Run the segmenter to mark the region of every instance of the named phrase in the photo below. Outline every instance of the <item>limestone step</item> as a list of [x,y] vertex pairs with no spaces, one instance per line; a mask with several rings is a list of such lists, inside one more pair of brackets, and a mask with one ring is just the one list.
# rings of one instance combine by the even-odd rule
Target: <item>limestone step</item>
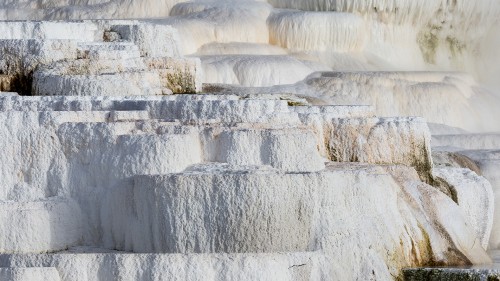
[[113,110],[124,111],[143,110],[150,109],[153,113],[155,108],[163,103],[174,102],[204,101],[208,102],[215,101],[226,101],[231,100],[235,101],[240,99],[240,97],[228,95],[223,96],[205,94],[201,95],[186,95],[164,96],[22,96],[0,95],[0,111],[5,111],[9,110],[16,111],[100,111]]
[[[47,266],[53,266],[60,272],[61,280],[84,281],[118,280],[127,281],[146,280],[157,281],[170,280],[174,281],[193,280],[207,280],[207,278],[214,280],[233,280],[252,281],[256,280],[269,281],[284,281],[303,280],[305,276],[309,276],[315,273],[323,263],[324,254],[317,252],[295,253],[252,253],[240,254],[236,253],[226,254],[191,254],[187,255],[171,254],[161,254],[131,253],[111,251],[104,249],[90,249],[86,250],[71,250],[65,253],[45,254],[14,255],[8,256],[0,255],[0,264],[22,267]],[[20,279],[24,281],[59,281],[59,279]]]
[[91,22],[88,21],[84,22],[68,22],[46,21],[41,22],[39,21],[12,21],[8,22],[0,22],[0,40],[3,39],[69,39],[79,41],[94,41],[97,33],[97,26]]
[[287,55],[218,55],[216,56],[201,56],[201,65],[205,76],[204,83],[210,83],[231,84],[245,86],[262,87],[291,84],[297,83],[316,71],[323,71],[329,69],[319,63],[303,61]]
[[[488,180],[492,187],[493,193],[492,197],[495,205],[493,219],[493,229],[490,236],[488,249],[496,249],[500,247],[500,222],[499,224],[500,213],[500,149],[470,149],[466,150],[455,147],[446,146],[442,146],[433,149],[434,164],[445,168],[451,171],[450,167],[458,167],[467,168],[482,176]],[[459,178],[460,176],[455,176],[455,178]],[[473,196],[474,198],[478,198],[478,196]],[[482,203],[478,206],[484,206]],[[468,138],[471,136],[466,136],[464,137]],[[469,143],[470,139],[466,142]]]
[[75,99],[59,97],[52,99],[36,97],[4,98],[0,97],[0,111],[12,110],[17,111],[73,111],[78,112],[89,111],[149,111],[151,118],[157,119],[178,120],[189,122],[209,123],[210,121],[218,123],[259,122],[271,122],[267,118],[278,113],[284,113],[291,116],[296,114],[291,112],[286,101],[274,100],[241,100],[230,96],[219,100],[217,96],[203,95],[177,95],[173,97],[150,98],[146,97],[131,98],[111,97],[105,99],[96,97],[88,98],[83,97]]
[[[490,121],[500,119],[500,113],[495,107],[499,99],[494,93],[483,90],[475,83],[472,77],[464,73],[442,72],[417,72],[353,71],[351,72],[321,72],[312,74],[299,84],[304,87],[297,87],[296,94],[306,93],[334,104],[366,104],[373,105],[378,116],[423,116],[428,122],[448,125],[452,127],[458,127],[473,132],[498,131],[500,127],[499,123]],[[432,106],[428,103],[432,99]]]
[[53,197],[48,199],[40,199],[36,201],[0,201],[0,220],[3,227],[0,230],[0,252],[5,253],[33,253],[59,251],[75,245],[80,242],[82,235],[82,215],[79,207],[72,199]]
[[325,106],[293,106],[289,109],[302,115],[316,114],[320,114],[331,118],[368,117],[374,117],[374,110],[373,106],[365,105],[329,105]]
[[392,164],[396,163],[413,167],[417,170],[423,181],[429,182],[431,179],[432,160],[430,146],[430,134],[426,123],[423,118],[415,117],[399,117],[391,118],[370,117],[366,118],[331,118],[324,121],[322,131],[323,143],[318,139],[318,144],[331,161],[346,162],[358,162],[378,164]]
[[325,167],[326,158],[321,157],[317,148],[316,138],[313,132],[307,129],[290,127],[277,129],[270,129],[250,127],[241,129],[237,128],[225,128],[219,129],[216,127],[205,129],[202,136],[202,141],[205,145],[204,149],[206,161],[228,163],[229,165],[244,166],[260,166],[267,165],[282,171],[293,172],[307,172],[323,170]]
[[158,73],[149,71],[137,71],[133,72],[111,73],[103,75],[87,75],[83,73],[79,75],[57,75],[41,72],[35,72],[33,85],[34,91],[37,95],[62,95],[85,96],[95,96],[99,95],[110,96],[145,95],[161,95],[162,93],[160,81]]
[[11,267],[7,268],[3,267],[4,268],[0,268],[0,280],[5,281],[57,281],[61,280],[58,272],[56,268],[52,267]]
[[487,134],[470,134],[436,135],[432,136],[432,143],[431,141],[433,147],[451,147],[457,150],[473,150],[496,149],[500,149],[500,133],[489,133]]
[[[334,203],[343,202],[341,197],[359,187],[360,181],[371,181],[374,189],[380,181],[389,179],[390,175],[375,167],[366,167],[360,170],[338,169],[329,169],[319,172],[284,173],[268,167],[242,166],[212,163],[197,166],[180,173],[157,175],[135,176],[133,188],[118,188],[111,190],[109,204],[104,207],[106,216],[102,219],[115,222],[106,226],[105,247],[119,246],[119,250],[139,252],[192,253],[236,252],[240,253],[257,252],[298,252],[319,250],[314,242],[321,231],[314,222],[314,217],[328,209],[338,210],[325,220],[343,217],[343,208],[348,208],[345,204],[358,204],[354,202]],[[126,206],[135,206],[133,210]]]
[[79,43],[77,49],[77,58],[80,59],[103,60],[114,60],[127,59],[138,58],[141,56],[138,47],[134,44],[130,42],[114,42],[110,43],[106,42],[86,42],[82,43]]

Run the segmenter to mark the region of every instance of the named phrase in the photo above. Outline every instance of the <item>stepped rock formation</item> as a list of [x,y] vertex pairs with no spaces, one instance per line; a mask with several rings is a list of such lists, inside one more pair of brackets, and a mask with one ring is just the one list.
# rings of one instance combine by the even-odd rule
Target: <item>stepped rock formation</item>
[[500,110],[500,96],[494,91],[500,71],[497,64],[500,3],[494,0],[420,1],[302,0],[234,1],[126,0],[7,0],[0,4],[0,173],[0,280],[59,280],[63,281],[158,280],[422,280],[429,271],[407,269],[416,267],[486,265],[500,247]]

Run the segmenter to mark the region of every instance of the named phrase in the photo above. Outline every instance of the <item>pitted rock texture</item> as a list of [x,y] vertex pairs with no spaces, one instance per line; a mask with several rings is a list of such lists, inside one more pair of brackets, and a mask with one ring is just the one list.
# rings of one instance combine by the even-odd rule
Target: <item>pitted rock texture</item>
[[152,280],[400,280],[410,278],[406,267],[465,266],[491,263],[490,254],[500,247],[499,178],[499,96],[492,90],[498,85],[500,4],[492,0],[465,1],[373,1],[269,0],[265,1],[99,0],[7,0],[0,4],[0,208],[0,280],[59,280],[63,281]]

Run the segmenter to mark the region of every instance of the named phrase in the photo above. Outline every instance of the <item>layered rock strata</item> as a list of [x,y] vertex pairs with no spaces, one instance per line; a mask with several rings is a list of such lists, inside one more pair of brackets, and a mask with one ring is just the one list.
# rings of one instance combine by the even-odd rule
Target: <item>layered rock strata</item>
[[497,69],[494,58],[500,6],[491,0],[469,1],[354,1],[196,1],[60,0],[54,1],[9,0],[0,4],[0,19],[22,19],[31,21],[0,21],[0,206],[0,280],[399,280],[467,274],[495,277],[496,270],[414,270],[406,268],[437,266],[466,266],[492,263],[491,257],[500,246],[500,207],[497,199],[500,188],[498,145],[500,99],[484,85],[495,85]]

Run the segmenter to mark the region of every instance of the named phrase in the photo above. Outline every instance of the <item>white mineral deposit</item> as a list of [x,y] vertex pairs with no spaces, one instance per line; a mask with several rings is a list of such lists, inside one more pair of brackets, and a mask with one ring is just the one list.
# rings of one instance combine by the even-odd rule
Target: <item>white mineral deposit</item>
[[290,280],[418,280],[500,280],[500,90],[500,1],[496,0],[126,0],[0,0],[0,273],[0,281],[31,281]]

